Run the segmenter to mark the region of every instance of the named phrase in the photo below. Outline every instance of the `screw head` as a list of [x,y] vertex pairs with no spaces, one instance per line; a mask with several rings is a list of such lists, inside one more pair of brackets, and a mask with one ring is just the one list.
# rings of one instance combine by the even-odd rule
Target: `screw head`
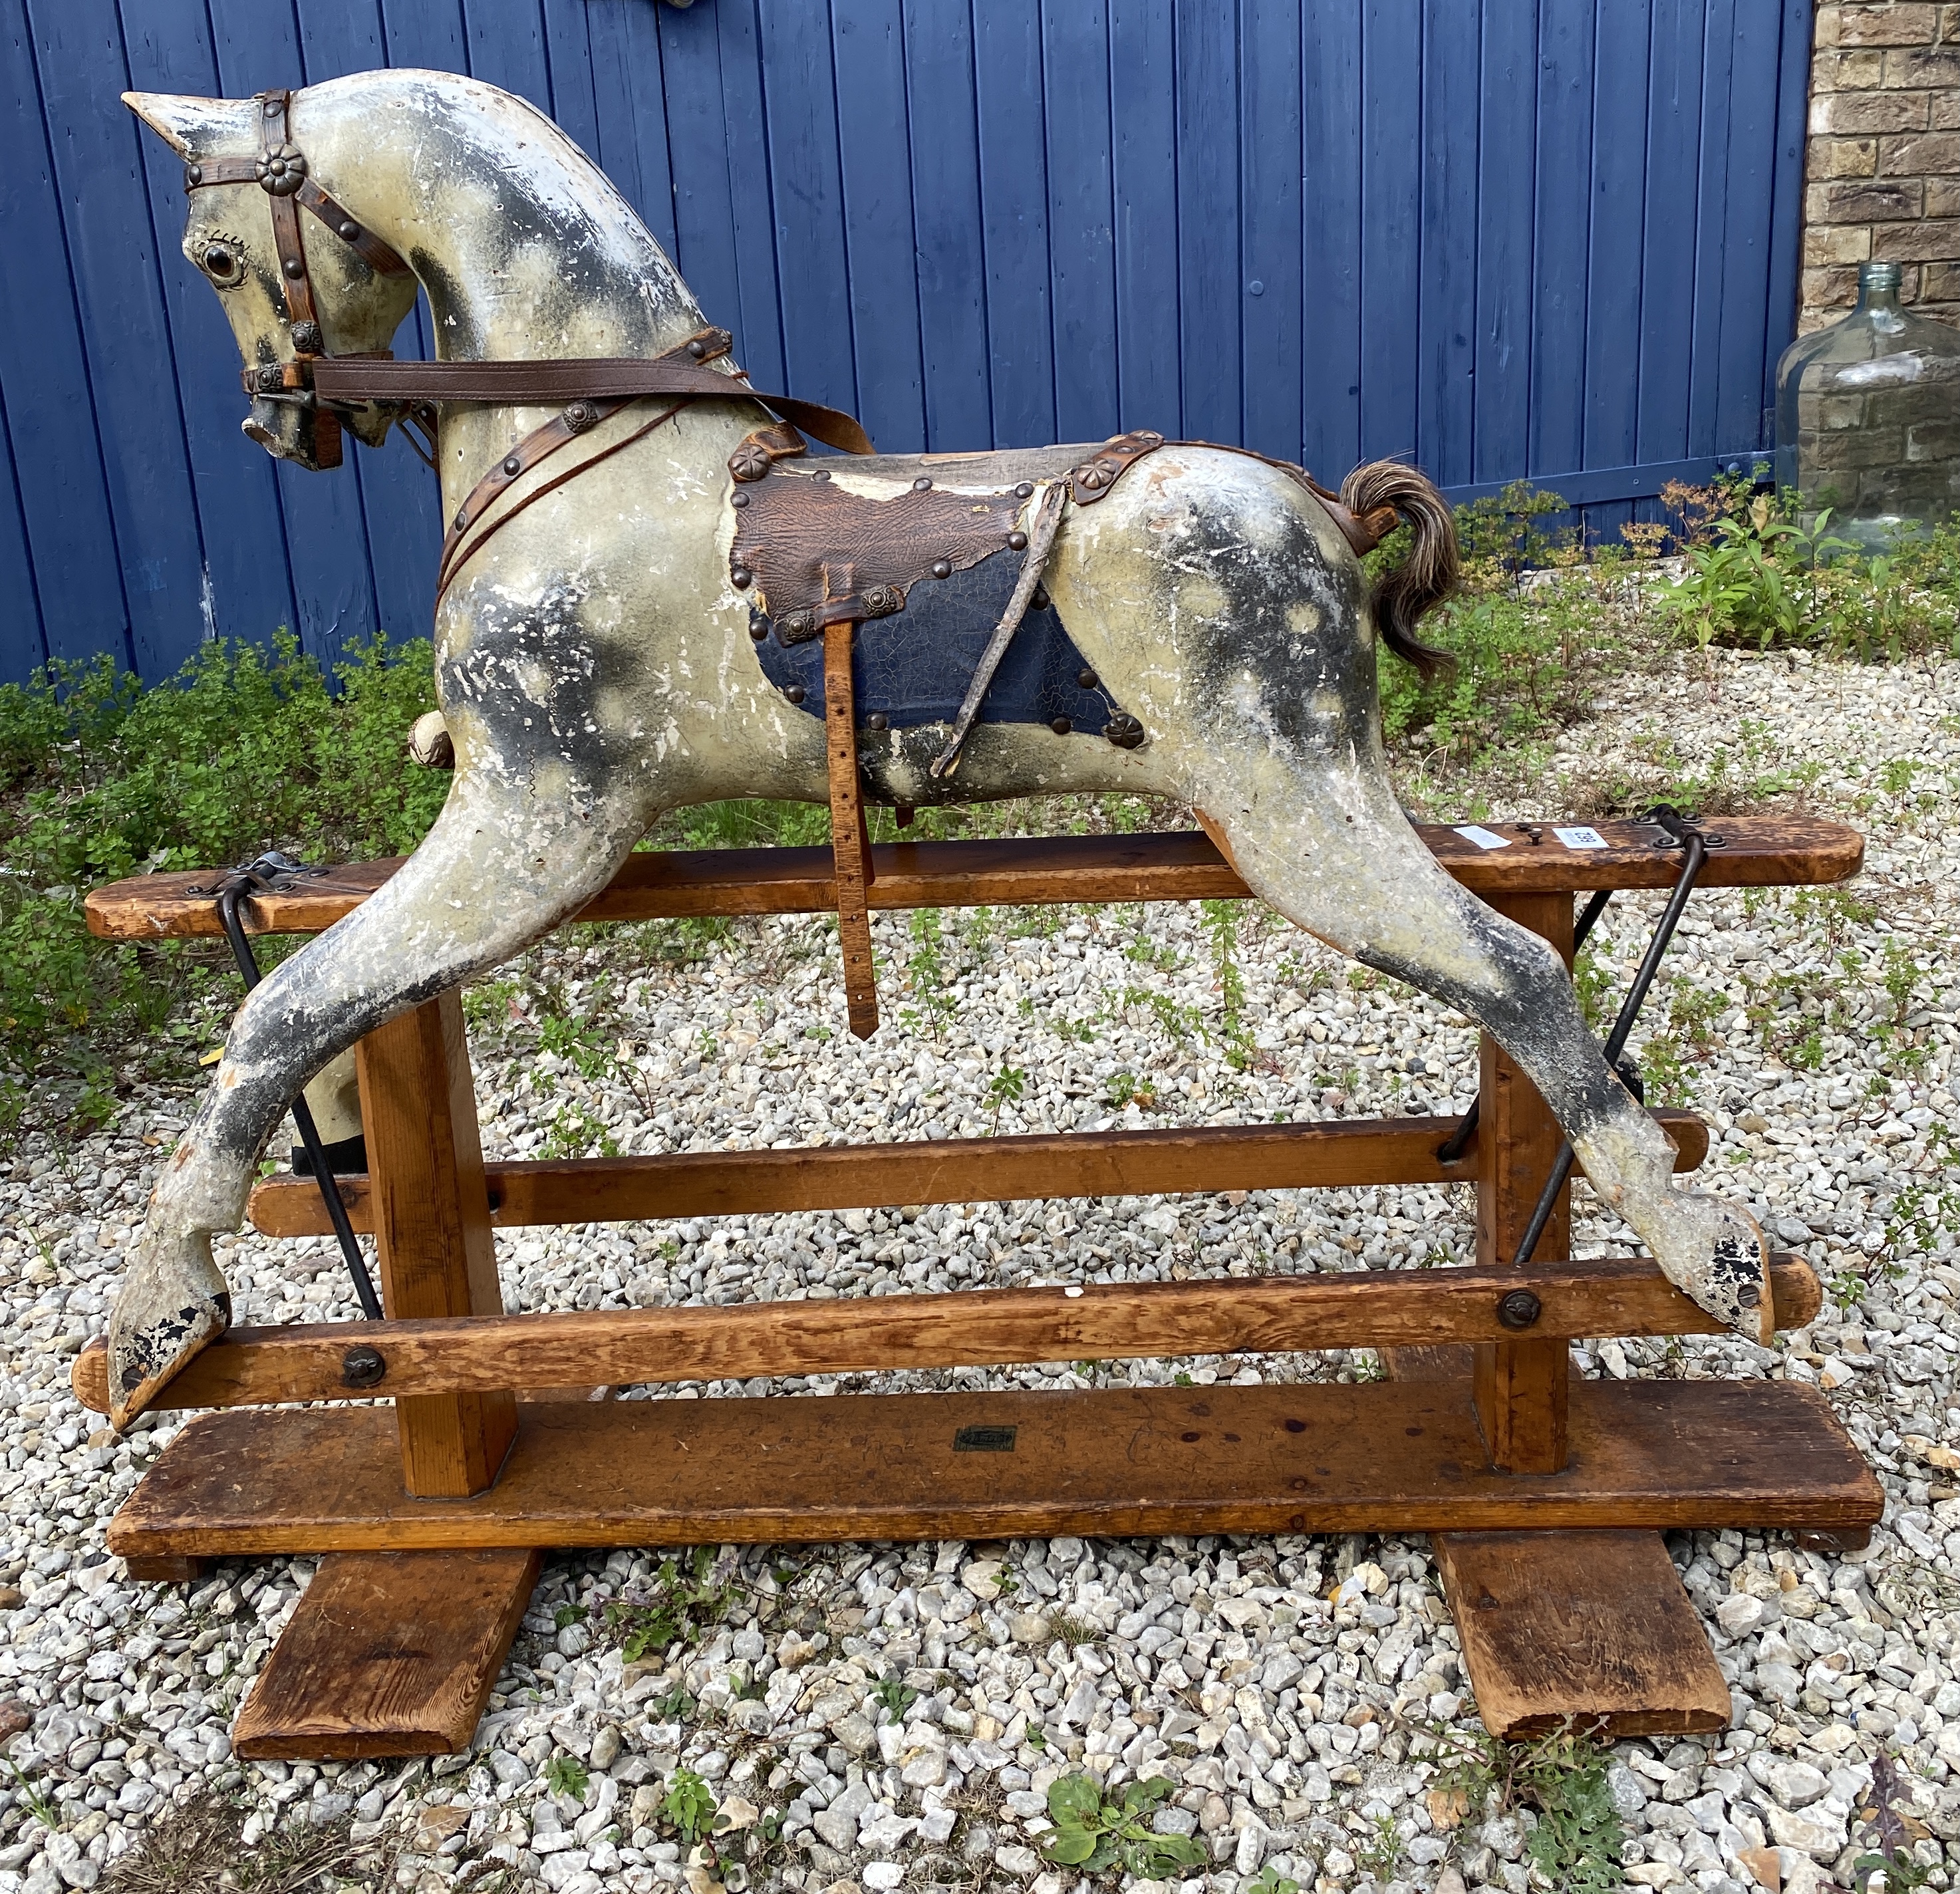
[[1542,1313],[1542,1304],[1537,1295],[1529,1290],[1520,1288],[1510,1291],[1500,1299],[1497,1311],[1498,1321],[1502,1327],[1519,1332],[1531,1328],[1538,1322]]
[[388,1367],[381,1351],[371,1345],[364,1344],[351,1347],[343,1354],[341,1377],[344,1385],[350,1388],[364,1389],[377,1386],[385,1377]]

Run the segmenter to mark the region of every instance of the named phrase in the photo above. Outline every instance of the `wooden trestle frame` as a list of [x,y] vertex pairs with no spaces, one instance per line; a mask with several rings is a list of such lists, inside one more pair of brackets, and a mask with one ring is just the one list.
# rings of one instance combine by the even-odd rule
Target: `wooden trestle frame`
[[[248,1757],[415,1755],[466,1746],[548,1549],[695,1542],[1218,1533],[1430,1533],[1483,1717],[1504,1734],[1573,1717],[1624,1733],[1716,1729],[1729,1720],[1728,1691],[1662,1543],[1665,1529],[1754,1525],[1857,1544],[1881,1515],[1881,1490],[1818,1393],[1789,1381],[1586,1381],[1570,1372],[1575,1338],[1711,1332],[1715,1326],[1642,1259],[1573,1263],[1564,1202],[1526,1272],[1507,1268],[1561,1138],[1539,1095],[1486,1037],[1479,1130],[1461,1159],[1437,1156],[1452,1122],[1431,1117],[485,1165],[460,1005],[453,994],[419,1006],[365,1039],[358,1061],[371,1172],[342,1186],[356,1228],[374,1233],[385,1321],[235,1329],[166,1389],[161,1405],[215,1409],[183,1428],[110,1525],[107,1542],[138,1577],[186,1579],[213,1557],[323,1554],[320,1570],[239,1716],[234,1745]],[[522,1224],[985,1200],[1440,1181],[1476,1185],[1475,1265],[1411,1273],[1052,1288],[743,1306],[511,1315],[501,1313],[492,1233]],[[1386,1382],[625,1403],[587,1397],[619,1384],[1068,1359],[1357,1346],[1388,1351]],[[873,908],[1185,899],[1248,893],[1204,835],[889,845],[873,851]],[[1639,824],[1599,823],[1608,847],[1579,852],[1519,826],[1493,852],[1439,827],[1424,836],[1457,877],[1570,958],[1574,890],[1668,887],[1677,860]],[[820,912],[835,905],[827,849],[636,855],[582,919]],[[1704,886],[1825,884],[1858,871],[1860,838],[1818,820],[1734,817]],[[143,877],[91,896],[91,928],[124,941],[219,931],[215,908],[191,875]],[[313,932],[349,910],[398,864],[361,864],[247,908],[255,932]],[[328,1228],[311,1179],[275,1177],[254,1191],[251,1221],[274,1235]],[[1804,1324],[1820,1306],[1816,1278],[1793,1256],[1774,1271],[1779,1325]],[[1691,1114],[1661,1112],[1686,1170],[1702,1162],[1707,1135]],[[75,1371],[84,1402],[107,1407],[99,1343]]]

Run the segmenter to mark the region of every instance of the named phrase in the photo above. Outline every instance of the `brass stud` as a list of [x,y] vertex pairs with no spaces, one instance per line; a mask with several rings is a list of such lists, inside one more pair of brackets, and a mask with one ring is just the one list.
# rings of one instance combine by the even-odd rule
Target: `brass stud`
[[201,165],[192,164],[186,167],[186,178],[187,189],[201,184],[203,180],[203,173]]
[[749,505],[750,496],[745,492],[738,490],[731,495],[730,505],[736,508],[744,508]]
[[1050,727],[1055,734],[1064,736],[1071,733],[1073,727],[1072,721],[1066,716],[1058,716],[1052,720]]
[[749,629],[752,640],[759,643],[766,640],[769,634],[769,626],[767,620],[757,615],[752,616]]
[[1029,602],[1031,609],[1038,612],[1050,609],[1051,600],[1044,586],[1038,584],[1031,595]]
[[1011,549],[1017,551],[1024,550],[1028,544],[1028,537],[1025,532],[1017,530],[1010,533],[1007,539],[1007,544]]
[[737,589],[746,589],[752,584],[752,575],[748,568],[738,565],[732,568],[730,575],[731,583]]
[[783,695],[791,705],[801,705],[805,700],[807,693],[804,686],[800,683],[792,683],[784,688]]
[[944,580],[950,576],[952,568],[949,562],[943,559],[934,561],[931,568],[932,577],[937,580]]
[[924,492],[930,489],[934,483],[929,477],[921,476],[915,479],[912,483],[912,490],[915,492]]
[[297,280],[304,275],[304,260],[298,257],[287,259],[284,266],[285,273],[288,279]]
[[344,240],[352,242],[361,234],[361,227],[352,219],[344,219],[336,228],[337,234]]
[[706,344],[697,338],[689,342],[686,345],[687,352],[697,361],[701,359],[706,355]]
[[886,712],[872,712],[866,719],[867,728],[875,732],[883,732],[889,727],[889,718]]
[[502,463],[501,471],[508,476],[514,476],[523,470],[523,463],[520,457],[514,454],[505,459]]
[[1097,673],[1092,669],[1084,669],[1078,675],[1078,683],[1083,689],[1093,690],[1099,688],[1099,680]]
[[1032,482],[1024,481],[1017,484],[1013,490],[1016,497],[1024,499],[1031,497],[1034,490]]
[[454,533],[460,533],[466,529],[469,523],[469,516],[466,510],[460,510],[453,521],[452,530]]

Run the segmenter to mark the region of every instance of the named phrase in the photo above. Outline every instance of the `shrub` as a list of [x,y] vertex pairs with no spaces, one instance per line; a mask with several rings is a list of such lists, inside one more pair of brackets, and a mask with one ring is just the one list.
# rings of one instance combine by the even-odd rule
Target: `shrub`
[[380,638],[352,648],[332,681],[284,631],[270,648],[214,641],[166,683],[148,687],[103,658],[86,665],[56,663],[0,691],[0,1048],[30,1073],[97,1068],[118,1027],[154,1028],[200,957],[170,943],[139,952],[96,941],[85,931],[81,899],[91,886],[141,872],[219,866],[276,846],[316,860],[406,852],[425,833],[446,795],[449,777],[410,762],[405,740],[415,718],[434,705],[432,651],[425,639],[392,647]]

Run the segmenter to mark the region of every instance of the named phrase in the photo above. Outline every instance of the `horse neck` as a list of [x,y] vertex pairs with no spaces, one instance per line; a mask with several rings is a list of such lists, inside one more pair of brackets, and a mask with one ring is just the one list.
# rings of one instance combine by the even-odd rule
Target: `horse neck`
[[[657,243],[609,181],[562,132],[518,99],[453,75],[396,72],[313,89],[306,138],[323,176],[359,180],[358,213],[408,260],[429,299],[437,357],[456,361],[655,355],[679,346],[705,323],[698,305]],[[447,512],[486,466],[546,416],[538,410],[459,408],[445,415],[440,462]]]

